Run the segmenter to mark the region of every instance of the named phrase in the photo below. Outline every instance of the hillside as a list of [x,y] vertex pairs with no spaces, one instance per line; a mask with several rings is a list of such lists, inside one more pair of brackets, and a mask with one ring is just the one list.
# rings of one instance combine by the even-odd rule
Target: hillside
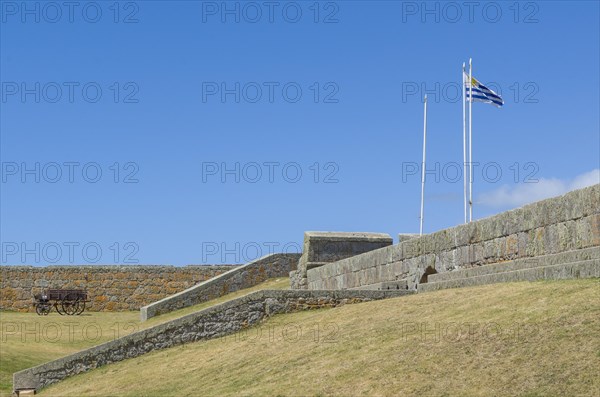
[[546,282],[498,284],[469,288],[448,290],[322,310],[275,316],[260,326],[228,337],[189,344],[152,353],[104,367],[65,380],[41,391],[41,396],[102,396],[111,395],[134,396],[199,395],[210,396],[233,395],[448,395],[533,395],[600,395],[600,380],[597,369],[600,365],[600,281],[596,279]]
[[61,316],[54,311],[48,316],[39,316],[34,313],[27,313],[4,311],[0,312],[0,397],[10,396],[12,391],[12,373],[56,359],[127,334],[189,314],[261,289],[288,289],[290,280],[286,278],[278,278],[268,280],[256,286],[235,292],[213,300],[155,317],[141,324],[139,311],[111,312],[98,312],[88,311],[77,317]]

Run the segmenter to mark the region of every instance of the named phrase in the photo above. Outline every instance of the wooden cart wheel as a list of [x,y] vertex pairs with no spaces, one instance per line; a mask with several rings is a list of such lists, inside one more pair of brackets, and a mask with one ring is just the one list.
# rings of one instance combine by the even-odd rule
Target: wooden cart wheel
[[79,309],[76,314],[77,315],[79,315],[84,312],[86,306],[86,302],[84,301],[79,301]]
[[60,315],[64,315],[66,314],[65,312],[61,310],[61,305],[58,304],[58,302],[54,302],[54,306],[56,310]]
[[72,315],[76,314],[79,310],[79,297],[74,294],[68,294],[68,295],[64,297],[61,304],[63,312],[68,315]]
[[50,305],[47,303],[38,303],[36,306],[36,313],[39,315],[48,315],[51,309]]

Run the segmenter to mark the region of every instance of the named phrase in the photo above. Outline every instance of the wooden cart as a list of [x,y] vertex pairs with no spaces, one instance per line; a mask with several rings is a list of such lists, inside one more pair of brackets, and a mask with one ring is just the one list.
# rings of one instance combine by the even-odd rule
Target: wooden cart
[[60,315],[80,315],[85,310],[86,304],[90,300],[87,300],[87,293],[85,290],[77,289],[49,289],[43,293],[35,295],[35,305],[37,315],[48,315],[53,306]]

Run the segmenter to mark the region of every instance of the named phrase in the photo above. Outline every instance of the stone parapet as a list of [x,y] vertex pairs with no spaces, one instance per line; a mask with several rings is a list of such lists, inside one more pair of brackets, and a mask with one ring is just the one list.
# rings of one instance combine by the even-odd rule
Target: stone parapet
[[409,289],[415,289],[419,283],[426,282],[426,275],[474,267],[522,258],[526,258],[600,246],[600,184],[570,192],[562,196],[548,199],[477,221],[406,240],[396,245],[386,247],[330,263],[320,267],[307,270],[307,289],[348,289],[387,281],[406,280]]
[[309,231],[304,234],[303,252],[298,265],[297,273],[291,276],[291,285],[292,289],[307,289],[307,280],[306,276],[308,270],[320,267],[329,263],[358,255],[362,253],[372,251],[386,246],[390,246],[393,242],[392,238],[387,234],[381,233],[345,232],[319,232]]

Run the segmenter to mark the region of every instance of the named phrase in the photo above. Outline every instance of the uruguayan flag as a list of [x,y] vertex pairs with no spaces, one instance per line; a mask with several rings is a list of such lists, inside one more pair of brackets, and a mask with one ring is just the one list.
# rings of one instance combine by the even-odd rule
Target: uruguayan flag
[[[498,107],[502,107],[504,103],[503,99],[497,94],[482,84],[473,77],[471,82],[472,84],[472,88],[473,102],[478,102],[489,103],[493,104]],[[470,87],[469,78],[468,74],[464,73],[464,77],[466,96],[467,99],[470,99]]]

